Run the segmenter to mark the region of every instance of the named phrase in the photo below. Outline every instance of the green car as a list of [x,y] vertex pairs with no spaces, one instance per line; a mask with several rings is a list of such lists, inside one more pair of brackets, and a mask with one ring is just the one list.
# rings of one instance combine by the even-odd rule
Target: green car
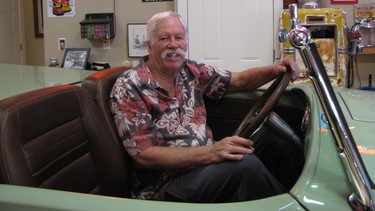
[[[126,210],[249,210],[351,210],[348,198],[351,193],[357,191],[355,182],[348,176],[353,174],[351,169],[343,163],[342,159],[347,159],[336,143],[334,134],[316,92],[310,84],[300,84],[294,87],[287,88],[275,109],[282,116],[292,116],[293,120],[284,119],[287,121],[296,122],[303,119],[305,125],[298,124],[306,128],[303,137],[305,145],[306,162],[302,173],[289,193],[254,201],[217,204],[201,204],[149,201],[93,195],[46,189],[0,184],[0,210]],[[345,147],[343,150],[358,150],[369,175],[374,176],[375,172],[374,166],[375,158],[375,148],[373,140],[375,136],[375,106],[374,102],[375,92],[346,89],[340,89],[335,92],[340,106],[354,138],[358,149],[349,149]],[[207,103],[209,115],[214,133],[223,136],[231,131],[220,130],[220,126],[215,126],[217,121],[221,121],[223,127],[233,127],[233,121],[239,122],[247,107],[257,100],[263,91],[259,90],[254,92],[227,96],[215,105],[213,102]],[[234,105],[236,109],[223,109]],[[374,179],[370,176],[370,182]]]
[[[311,82],[289,86],[285,81],[289,81],[287,74],[275,81],[267,90],[261,89],[248,93],[233,94],[227,95],[219,101],[206,101],[208,116],[208,124],[212,129],[216,139],[233,134],[250,134],[260,127],[272,127],[278,131],[280,136],[296,137],[304,149],[305,157],[305,162],[303,170],[288,193],[258,200],[232,203],[190,203],[140,200],[127,198],[105,196],[41,188],[4,184],[0,184],[0,210],[154,210],[216,210],[347,210],[375,210],[374,200],[375,154],[375,92],[342,88],[333,89],[317,52],[315,45],[310,43],[308,33],[296,23],[289,34],[300,33],[307,36],[305,40],[294,40],[294,46],[300,50],[311,73]],[[292,17],[296,19],[296,6],[292,4],[290,8]],[[103,73],[99,72],[86,79],[98,77]],[[1,125],[0,134],[0,144],[3,137]],[[0,154],[0,162],[3,162],[3,154]],[[274,117],[275,112],[281,117]],[[0,112],[0,120],[4,118]],[[243,119],[247,111],[248,115]]]

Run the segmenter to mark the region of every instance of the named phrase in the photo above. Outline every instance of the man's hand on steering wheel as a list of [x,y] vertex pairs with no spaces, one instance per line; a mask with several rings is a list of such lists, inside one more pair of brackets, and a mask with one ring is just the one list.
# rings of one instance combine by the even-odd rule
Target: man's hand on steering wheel
[[291,81],[295,81],[298,77],[300,73],[300,69],[298,65],[293,59],[289,58],[282,58],[279,63],[275,65],[274,71],[275,75],[279,76],[283,74],[287,71],[287,67],[290,67],[291,71]]
[[[276,106],[279,99],[291,80],[293,76],[297,78],[299,73],[299,68],[293,60],[289,59],[282,59],[279,64],[274,66],[274,72],[278,76],[268,89],[264,93],[250,110],[235,132],[234,134],[243,137],[250,137],[262,124],[266,118],[272,111],[275,106]],[[294,70],[289,66],[289,64],[293,66]]]

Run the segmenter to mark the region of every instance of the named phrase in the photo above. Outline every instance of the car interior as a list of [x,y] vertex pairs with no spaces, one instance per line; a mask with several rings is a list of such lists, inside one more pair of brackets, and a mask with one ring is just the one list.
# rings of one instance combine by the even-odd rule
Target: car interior
[[[85,193],[125,197],[130,197],[129,183],[129,170],[131,162],[121,145],[109,106],[109,94],[114,83],[118,76],[129,68],[123,67],[114,67],[92,74],[83,81],[81,87],[68,85],[45,88],[15,96],[0,102],[0,159],[1,183],[37,187]],[[232,135],[242,121],[245,115],[263,93],[263,88],[250,92],[229,94],[218,100],[205,99],[208,116],[208,124],[213,132],[215,141]],[[299,137],[304,140],[306,125],[301,124],[309,117],[306,116],[307,104],[306,97],[296,89],[287,88],[273,111],[282,117]]]
[[0,133],[1,137],[0,160],[1,179],[3,183],[17,185],[53,189],[83,193],[127,197],[129,192],[126,166],[123,153],[104,122],[103,117],[88,92],[79,86],[69,85],[63,85],[40,89],[11,97],[1,101],[0,108]]

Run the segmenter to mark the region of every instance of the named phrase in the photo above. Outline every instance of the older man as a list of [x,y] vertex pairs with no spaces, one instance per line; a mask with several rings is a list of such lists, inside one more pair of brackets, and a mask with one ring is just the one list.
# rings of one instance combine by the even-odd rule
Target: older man
[[298,66],[291,60],[286,59],[275,65],[248,69],[241,72],[231,72],[186,59],[185,54],[187,50],[188,38],[186,25],[180,16],[174,12],[169,11],[155,14],[148,22],[147,28],[148,56],[144,58],[144,62],[121,75],[116,82],[111,93],[111,106],[114,117],[123,146],[134,161],[134,167],[132,177],[132,191],[133,197],[142,199],[173,200],[192,202],[214,202],[239,201],[257,199],[283,193],[287,190],[272,175],[254,153],[253,141],[236,136],[227,137],[219,141],[214,141],[211,130],[206,124],[206,112],[203,100],[203,95],[213,98],[219,98],[226,93],[238,91],[253,90],[279,76],[287,70],[286,65],[291,67],[295,78],[299,72]]

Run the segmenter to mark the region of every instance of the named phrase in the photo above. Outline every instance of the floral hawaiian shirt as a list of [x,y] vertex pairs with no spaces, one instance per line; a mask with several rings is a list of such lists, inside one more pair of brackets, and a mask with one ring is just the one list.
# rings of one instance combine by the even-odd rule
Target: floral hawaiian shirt
[[[206,124],[206,109],[203,99],[203,95],[216,99],[222,97],[230,83],[231,75],[229,71],[225,71],[215,67],[203,64],[199,64],[187,59],[183,66],[178,72],[176,80],[177,93],[175,97],[171,97],[152,77],[150,72],[145,63],[143,63],[119,76],[111,92],[111,107],[115,122],[124,147],[130,156],[136,156],[141,152],[151,146],[176,147],[193,147],[213,144],[213,137],[212,132]],[[132,189],[132,197],[143,199],[163,199],[163,188],[172,178],[187,169],[169,170],[140,169],[133,166],[131,179]]]

